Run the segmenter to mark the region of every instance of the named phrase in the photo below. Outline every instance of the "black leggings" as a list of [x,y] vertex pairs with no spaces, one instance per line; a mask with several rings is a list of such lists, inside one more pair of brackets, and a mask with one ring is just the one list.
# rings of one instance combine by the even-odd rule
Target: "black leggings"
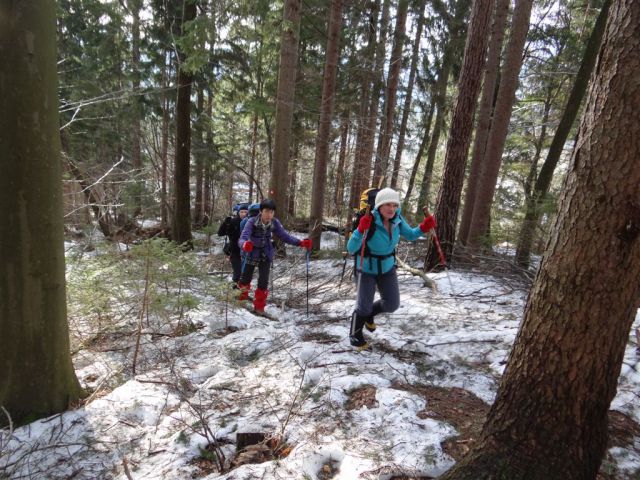
[[[258,281],[257,285],[259,289],[263,289],[264,290],[268,289],[269,278],[270,272],[271,262],[265,259],[259,261],[258,266]],[[247,262],[241,275],[239,284],[248,284],[252,281],[253,275],[256,265],[250,264]]]

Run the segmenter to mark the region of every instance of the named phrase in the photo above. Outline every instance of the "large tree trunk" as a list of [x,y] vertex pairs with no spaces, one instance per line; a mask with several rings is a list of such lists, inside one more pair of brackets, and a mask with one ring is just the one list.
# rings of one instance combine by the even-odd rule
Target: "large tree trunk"
[[193,223],[196,228],[202,227],[204,218],[204,204],[203,191],[205,154],[204,141],[204,125],[207,124],[204,106],[204,85],[200,81],[197,85],[197,112],[198,116],[194,126],[196,140],[194,143],[194,147],[196,187],[194,205]]
[[325,189],[332,116],[336,86],[336,76],[339,53],[340,34],[342,23],[342,0],[332,0],[328,24],[326,58],[323,79],[320,119],[316,144],[315,161],[311,203],[311,209],[309,230],[314,250],[318,250],[320,246],[320,237],[322,229]]
[[140,28],[140,13],[142,0],[129,0],[129,9],[132,16],[132,64],[133,74],[132,89],[133,93],[132,106],[132,150],[131,155],[133,168],[135,173],[134,216],[140,215],[142,211],[142,193],[144,184],[142,180],[139,180],[142,176],[141,139],[142,103],[142,99],[140,89],[140,81],[141,77],[140,66],[140,45],[141,41]]
[[472,152],[470,172],[467,182],[467,188],[465,194],[465,199],[458,237],[461,244],[466,244],[472,215],[477,186],[484,156],[488,136],[491,124],[492,111],[499,68],[500,57],[510,1],[506,0],[497,0],[490,42],[488,47],[487,62],[485,70],[483,89],[478,114],[478,119]]
[[484,159],[482,166],[474,202],[474,208],[469,226],[468,245],[478,248],[486,238],[489,222],[493,197],[500,168],[513,105],[522,61],[524,46],[528,30],[532,5],[533,0],[516,0],[513,14],[512,27],[504,64],[500,78],[500,83],[491,127],[487,141]]
[[369,28],[366,52],[362,59],[364,72],[362,83],[362,88],[358,120],[358,129],[356,135],[356,143],[353,166],[353,174],[351,179],[349,204],[351,208],[356,208],[358,204],[361,192],[365,189],[369,182],[370,178],[370,157],[365,160],[365,144],[368,137],[369,119],[369,111],[371,100],[372,83],[374,82],[375,69],[374,60],[376,52],[376,32],[378,28],[378,14],[380,7],[380,0],[375,0],[375,2],[371,2],[371,12],[369,16]]
[[630,329],[640,302],[640,206],[640,122],[636,113],[640,110],[640,85],[637,80],[640,61],[640,3],[633,0],[613,2],[591,86],[554,226],[541,267],[531,291],[522,322],[495,400],[475,449],[443,478],[447,480],[503,478],[537,480],[595,479],[607,444],[607,412],[614,396]]
[[[161,195],[160,193],[161,226],[165,231],[168,226],[169,218],[168,207],[170,203],[168,193],[168,157],[169,135],[169,98],[167,93],[169,81],[168,80],[171,61],[170,56],[165,50],[163,57],[162,84],[162,91],[161,95],[162,111],[161,142]],[[167,66],[167,55],[169,59]]]
[[[471,140],[473,120],[480,88],[482,74],[485,65],[491,15],[493,10],[494,0],[475,0],[472,9],[469,31],[466,42],[463,63],[458,86],[458,94],[453,113],[445,157],[443,177],[436,204],[435,216],[438,222],[437,233],[446,257],[450,257],[455,239],[455,231],[468,152]],[[439,255],[435,248],[430,248],[425,265],[429,269],[438,263]]]
[[395,189],[397,186],[402,154],[404,149],[405,138],[407,125],[411,107],[413,88],[416,75],[418,61],[424,20],[424,12],[426,5],[426,0],[419,0],[418,15],[416,33],[413,46],[408,84],[404,102],[402,117],[398,134],[398,140],[392,172],[391,178],[390,187]]
[[341,135],[338,162],[336,170],[336,184],[335,189],[333,214],[340,215],[343,210],[344,202],[345,171],[345,167],[350,125],[349,111],[345,110],[342,115],[341,128],[340,126]]
[[[0,83],[3,93],[0,97],[0,205],[3,220],[0,224],[0,251],[2,270],[0,277],[0,357],[3,378],[0,384],[0,403],[16,425],[62,411],[81,396],[81,390],[71,361],[66,307],[60,141],[56,69],[56,42],[55,3],[51,1],[37,2],[4,2],[0,14],[0,49],[3,53],[0,65]],[[7,416],[1,415],[0,426],[8,424]]]
[[281,35],[280,58],[276,105],[276,119],[273,161],[271,172],[269,194],[280,209],[280,218],[286,222],[287,212],[287,194],[289,183],[289,165],[291,142],[291,135],[294,107],[295,83],[297,66],[301,8],[301,0],[285,0]]
[[458,65],[459,59],[462,55],[466,33],[466,24],[464,20],[470,7],[470,0],[457,0],[454,14],[448,22],[449,39],[443,50],[442,62],[434,90],[434,94],[436,105],[436,115],[433,132],[427,154],[427,160],[419,194],[416,212],[417,217],[421,215],[422,207],[427,204],[430,196],[433,168],[440,136],[444,124],[446,112],[446,93],[449,76],[453,68],[454,64]]
[[396,22],[394,34],[394,42],[391,55],[389,69],[385,99],[385,111],[384,120],[381,127],[379,141],[381,143],[380,152],[380,162],[376,162],[376,166],[380,166],[380,170],[374,171],[374,185],[379,185],[381,177],[386,177],[388,171],[390,152],[394,129],[394,121],[396,105],[397,91],[402,63],[402,53],[405,37],[406,21],[408,9],[408,0],[399,0],[396,15]]
[[[371,101],[368,113],[368,124],[365,129],[366,136],[363,142],[363,149],[362,151],[364,168],[362,172],[358,172],[354,171],[354,175],[363,175],[363,189],[357,192],[357,197],[351,200],[358,204],[361,192],[365,189],[371,186],[370,175],[372,158],[374,154],[375,134],[378,115],[379,104],[384,84],[384,68],[386,45],[390,15],[390,0],[383,0],[383,6],[375,58],[374,77],[373,85],[371,95]],[[380,156],[376,155],[374,161],[374,173],[380,169]],[[377,182],[372,183],[377,186]]]
[[[193,76],[183,69],[182,65],[186,59],[184,54],[178,47],[177,52],[177,69],[178,79],[177,84],[176,127],[176,150],[174,170],[174,183],[175,205],[173,214],[171,236],[172,240],[179,244],[185,243],[190,244],[192,240],[191,228],[189,171],[190,167],[191,131],[190,113],[191,109],[191,91]],[[181,34],[186,23],[196,18],[196,4],[190,0],[183,0],[178,2],[178,10],[182,12],[180,24]]]
[[538,224],[540,208],[544,201],[550,187],[553,174],[578,111],[594,66],[606,23],[608,11],[611,1],[605,0],[585,50],[581,64],[563,114],[556,131],[544,163],[539,173],[531,196],[527,200],[525,216],[519,237],[516,253],[516,261],[526,269],[529,265],[531,248],[535,229]]

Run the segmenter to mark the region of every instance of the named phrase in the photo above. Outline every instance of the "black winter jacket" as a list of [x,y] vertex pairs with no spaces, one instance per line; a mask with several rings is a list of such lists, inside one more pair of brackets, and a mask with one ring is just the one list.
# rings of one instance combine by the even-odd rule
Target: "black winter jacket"
[[241,220],[239,216],[232,217],[227,217],[221,224],[218,230],[218,236],[225,236],[225,235],[229,237],[230,250],[231,254],[240,255],[240,248],[238,245],[238,241],[240,237],[241,233],[240,228],[240,224]]

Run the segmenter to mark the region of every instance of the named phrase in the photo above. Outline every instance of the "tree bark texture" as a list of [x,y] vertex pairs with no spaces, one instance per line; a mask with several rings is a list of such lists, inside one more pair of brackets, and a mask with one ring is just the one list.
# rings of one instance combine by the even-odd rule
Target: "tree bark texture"
[[309,230],[314,250],[318,250],[320,246],[320,239],[322,228],[329,148],[334,100],[336,91],[336,77],[339,54],[340,35],[342,23],[342,0],[332,0],[328,26],[326,56],[323,80],[320,118],[316,143],[315,160]]
[[412,52],[410,71],[404,103],[401,122],[398,134],[398,140],[392,172],[390,186],[391,188],[396,189],[401,165],[401,159],[404,148],[408,119],[410,114],[412,97],[418,62],[420,49],[420,44],[424,22],[424,13],[426,5],[426,0],[420,0],[419,7],[416,31]]
[[[435,214],[438,224],[436,230],[446,257],[450,257],[455,239],[456,225],[465,170],[472,132],[473,122],[483,71],[485,66],[490,22],[493,10],[494,0],[475,0],[472,9],[469,31],[466,42],[463,63],[458,86],[458,94],[453,113],[445,157],[443,179],[436,204]],[[426,264],[429,269],[439,263],[438,251],[431,245]]]
[[[169,98],[167,93],[169,72],[171,62],[169,53],[165,49],[163,58],[162,83],[162,91],[161,95],[162,109],[161,146],[161,177],[160,181],[161,185],[161,204],[160,208],[161,212],[161,225],[163,229],[167,228],[169,221],[169,216],[168,207],[170,204],[167,186],[168,186],[168,169],[169,123]],[[166,57],[169,57],[168,66]]]
[[469,226],[468,245],[478,248],[486,238],[490,217],[493,197],[500,168],[513,105],[522,61],[524,46],[528,31],[533,0],[516,0],[513,15],[511,33],[502,70],[493,119],[488,138],[475,198],[473,202],[474,208]]
[[378,28],[378,15],[380,8],[380,0],[375,0],[371,5],[371,12],[369,16],[369,30],[366,51],[362,58],[364,71],[362,83],[358,123],[358,129],[356,135],[356,145],[354,154],[353,173],[351,179],[349,203],[350,208],[357,208],[361,192],[366,188],[370,180],[370,156],[365,158],[365,145],[369,136],[368,130],[369,124],[372,85],[375,77],[375,55],[377,50],[376,45],[376,32]]
[[416,212],[416,216],[422,215],[422,207],[427,204],[430,196],[433,168],[441,131],[444,125],[446,111],[446,94],[449,77],[454,65],[458,65],[459,58],[462,56],[467,29],[467,25],[464,20],[470,8],[470,0],[457,0],[454,15],[448,21],[449,40],[443,49],[442,63],[439,71],[434,93],[436,105],[436,115],[433,132],[429,146],[424,174],[422,179]]
[[539,272],[529,295],[522,322],[495,400],[476,446],[467,457],[442,478],[447,480],[500,478],[542,480],[595,479],[606,448],[607,412],[615,393],[628,335],[640,301],[640,176],[640,122],[636,113],[640,110],[640,85],[637,74],[640,68],[640,3],[632,0],[612,2],[605,33],[560,202],[558,211]]
[[193,222],[196,227],[202,227],[204,218],[204,184],[205,144],[204,131],[206,122],[206,116],[204,98],[204,86],[201,82],[197,82],[197,112],[198,116],[194,126],[196,141],[194,142],[195,174],[196,179],[195,184],[194,212],[193,217]]
[[388,171],[390,152],[394,129],[394,123],[398,85],[399,83],[400,70],[402,65],[402,53],[405,37],[406,22],[409,0],[399,0],[396,15],[396,22],[394,34],[394,42],[391,55],[389,69],[385,99],[385,108],[384,121],[381,128],[379,142],[381,142],[380,157],[380,162],[375,164],[381,166],[379,171],[374,172],[374,184],[378,185],[380,181],[380,177],[386,176]]
[[502,49],[504,35],[510,0],[496,0],[496,5],[491,36],[488,49],[482,94],[478,114],[478,119],[472,152],[470,172],[468,177],[463,210],[458,237],[461,244],[466,244],[472,215],[477,186],[484,156],[488,134],[490,130],[495,91],[500,63],[500,56]]
[[582,61],[571,92],[561,119],[555,133],[544,163],[539,173],[531,196],[527,198],[527,202],[524,221],[520,232],[516,254],[516,261],[523,267],[529,267],[531,250],[535,229],[539,221],[540,209],[549,190],[555,169],[572,126],[587,88],[589,79],[594,67],[604,30],[611,1],[606,0],[603,5],[585,49]]
[[341,133],[340,142],[340,146],[338,160],[336,171],[336,179],[333,214],[339,215],[343,212],[344,202],[345,172],[345,167],[349,137],[350,121],[349,111],[345,110],[342,115],[341,125],[340,129]]
[[301,0],[285,0],[281,35],[280,58],[276,105],[275,136],[273,152],[273,161],[270,179],[269,195],[280,209],[280,218],[286,222],[287,212],[287,194],[289,182],[289,164],[291,144],[291,136],[294,107],[295,83],[297,66],[301,8]]
[[[174,188],[175,204],[172,222],[171,237],[173,241],[179,244],[190,244],[192,240],[191,227],[190,196],[190,182],[191,122],[190,116],[191,108],[191,93],[193,76],[182,68],[186,55],[178,48],[177,53],[177,86],[176,123],[176,149],[174,169]],[[190,0],[179,2],[178,9],[181,13],[180,29],[182,34],[185,23],[196,18],[196,4]]]
[[142,181],[138,180],[142,175],[141,136],[142,108],[142,100],[140,92],[140,81],[141,77],[140,66],[140,45],[141,41],[140,28],[140,13],[142,0],[129,0],[129,9],[132,16],[132,63],[133,75],[132,88],[133,92],[132,107],[132,165],[135,172],[135,187],[134,202],[135,206],[134,211],[134,216],[140,215],[142,211],[142,193],[144,185]]
[[[364,188],[357,192],[357,197],[358,201],[363,190],[371,186],[370,178],[371,162],[374,152],[375,134],[378,115],[379,103],[384,84],[384,68],[386,44],[388,31],[390,12],[390,0],[384,0],[380,25],[380,33],[376,50],[374,74],[374,80],[371,95],[371,103],[369,108],[368,125],[365,131],[366,135],[364,140],[362,153],[364,160],[365,167],[367,180],[364,184]],[[379,169],[380,156],[376,155],[374,159],[374,178],[376,170]],[[373,185],[377,186],[377,182],[373,181]]]
[[[29,422],[64,410],[81,396],[81,388],[76,377],[70,355],[66,305],[61,168],[56,65],[56,6],[54,1],[30,2],[4,2],[0,6],[0,85],[2,89],[0,100],[0,205],[3,220],[0,224],[0,251],[2,270],[0,277],[0,362],[2,370],[0,386],[0,403],[8,412],[15,425]],[[0,418],[0,426],[6,425],[8,420],[3,414]]]

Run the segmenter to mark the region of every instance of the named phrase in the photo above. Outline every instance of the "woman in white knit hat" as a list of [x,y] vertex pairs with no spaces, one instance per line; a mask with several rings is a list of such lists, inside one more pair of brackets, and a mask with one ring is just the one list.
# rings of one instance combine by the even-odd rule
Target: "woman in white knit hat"
[[[395,250],[401,236],[407,240],[413,241],[437,226],[432,215],[426,217],[419,226],[412,228],[400,214],[400,197],[398,192],[390,188],[384,188],[378,192],[375,198],[375,206],[370,215],[366,215],[361,218],[347,245],[349,253],[356,256],[356,265],[358,272],[358,286],[356,306],[351,318],[350,339],[351,345],[362,349],[368,346],[363,334],[363,327],[372,332],[376,329],[374,318],[378,313],[395,311],[399,306],[400,301],[395,262]],[[374,302],[376,286],[381,298]],[[359,259],[363,242],[365,242],[363,258]]]

